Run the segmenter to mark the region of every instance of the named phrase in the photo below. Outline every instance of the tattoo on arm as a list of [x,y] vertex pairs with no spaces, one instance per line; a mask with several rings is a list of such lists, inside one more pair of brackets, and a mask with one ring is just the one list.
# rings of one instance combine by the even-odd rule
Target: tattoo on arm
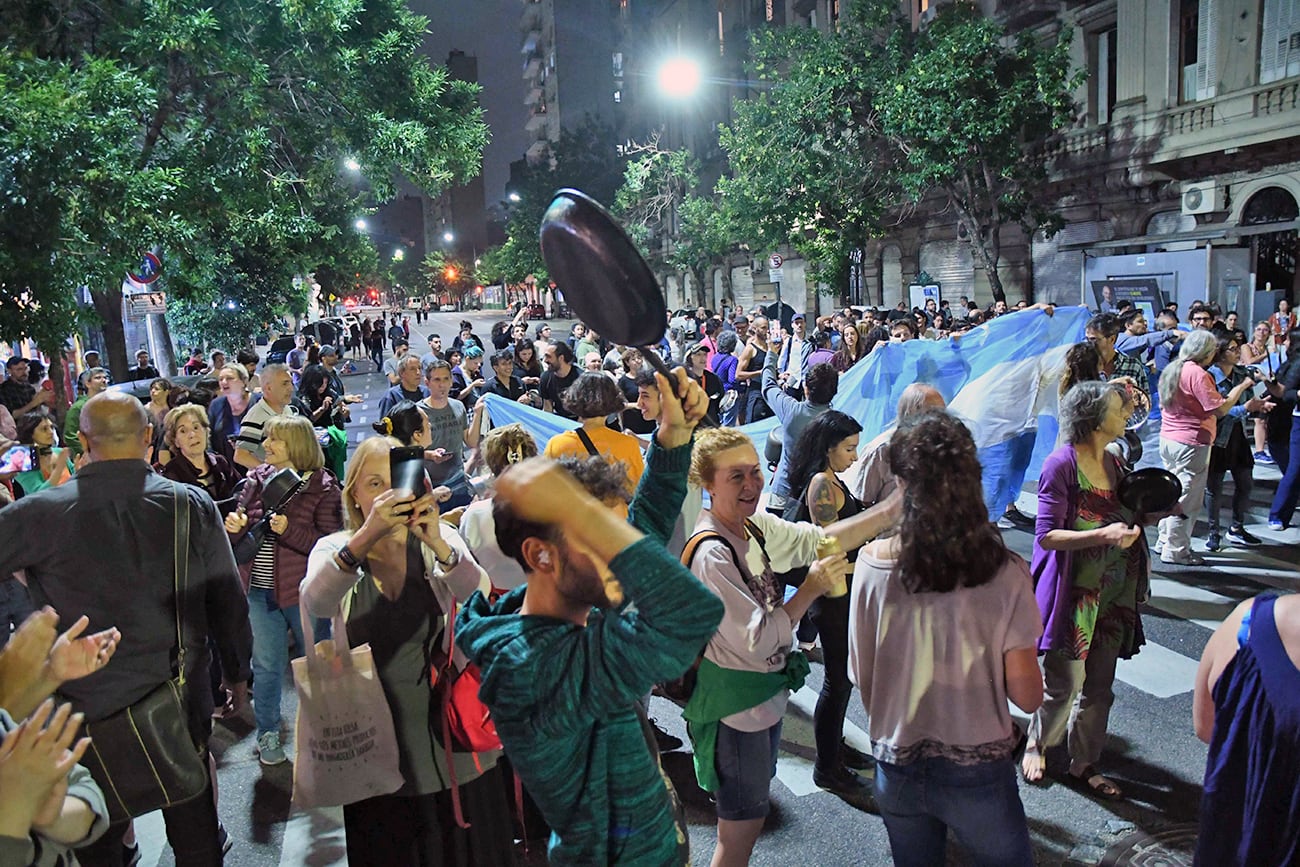
[[814,523],[820,526],[828,526],[838,520],[838,509],[835,502],[834,489],[832,483],[819,473],[810,483],[807,495],[810,514]]

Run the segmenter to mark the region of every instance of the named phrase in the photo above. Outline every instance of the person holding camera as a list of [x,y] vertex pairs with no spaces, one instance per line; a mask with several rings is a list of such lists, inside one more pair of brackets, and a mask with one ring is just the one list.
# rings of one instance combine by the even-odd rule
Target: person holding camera
[[[237,510],[227,516],[224,523],[241,562],[239,569],[248,597],[253,639],[252,665],[254,674],[253,696],[259,759],[264,766],[278,765],[287,760],[280,736],[281,714],[281,687],[289,661],[285,640],[286,627],[292,630],[299,654],[307,651],[299,607],[299,586],[307,571],[307,558],[318,540],[342,528],[342,498],[338,480],[324,465],[324,456],[310,421],[300,416],[271,418],[265,425],[262,445],[266,462],[250,471]],[[303,476],[287,502],[268,503],[266,495],[275,476],[286,469]],[[329,637],[328,619],[314,621],[314,641]],[[254,544],[240,542],[251,535]],[[249,559],[239,556],[252,548]]]

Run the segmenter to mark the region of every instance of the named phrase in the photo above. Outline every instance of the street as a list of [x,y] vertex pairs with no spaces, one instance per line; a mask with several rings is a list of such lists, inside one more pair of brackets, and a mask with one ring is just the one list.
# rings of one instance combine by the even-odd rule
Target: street
[[[1197,661],[1207,637],[1240,600],[1268,589],[1300,590],[1294,551],[1300,531],[1268,532],[1263,518],[1280,474],[1273,467],[1258,467],[1251,528],[1266,544],[1252,550],[1230,548],[1206,557],[1207,565],[1196,569],[1156,564],[1151,601],[1142,611],[1148,643],[1134,659],[1120,662],[1108,746],[1100,767],[1126,792],[1123,801],[1096,801],[1062,782],[1063,760],[1049,751],[1049,786],[1020,785],[1038,865],[1092,865],[1134,863],[1190,864],[1206,752],[1191,730],[1191,693]],[[340,810],[298,811],[291,806],[292,763],[265,769],[257,761],[251,710],[240,719],[216,723],[212,744],[219,763],[220,814],[235,844],[226,859],[230,865],[317,867],[346,863]],[[883,865],[891,862],[884,826],[879,818],[859,811],[812,784],[813,741],[811,718],[823,672],[816,661],[807,685],[792,697],[782,736],[782,752],[772,786],[773,809],[754,853],[754,865]],[[695,864],[705,862],[713,850],[717,826],[707,796],[695,785],[688,746],[663,756],[665,765],[687,805]],[[361,394],[348,433],[351,446],[370,434],[378,399],[389,386],[363,359],[357,373],[344,377],[348,391]],[[145,867],[172,864],[158,813],[136,821]],[[436,330],[450,346],[460,314],[436,314],[430,323],[412,327],[412,351],[423,352],[425,333]],[[856,695],[849,709],[845,738],[858,749],[867,749],[865,713]],[[678,708],[656,696],[650,714],[671,734],[686,739]],[[1019,529],[1003,532],[1011,548],[1029,558],[1032,532]],[[293,721],[297,702],[287,678],[283,709],[285,721]],[[469,315],[486,342],[493,314]],[[1037,498],[1025,492],[1018,503],[1022,512],[1033,516]],[[543,863],[544,843],[536,840],[528,863]],[[567,334],[568,323],[551,322],[557,335]],[[948,863],[965,863],[954,845]]]

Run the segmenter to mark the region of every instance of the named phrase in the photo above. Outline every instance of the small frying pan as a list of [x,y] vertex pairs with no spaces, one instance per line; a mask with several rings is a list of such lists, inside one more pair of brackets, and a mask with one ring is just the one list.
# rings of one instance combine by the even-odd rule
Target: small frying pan
[[1182,484],[1174,474],[1162,468],[1156,467],[1149,467],[1129,473],[1119,483],[1117,497],[1122,504],[1134,512],[1134,526],[1141,525],[1144,515],[1171,511],[1183,494]]
[[565,188],[556,191],[542,219],[539,233],[542,253],[548,270],[576,317],[606,338],[626,346],[647,347],[643,357],[675,387],[675,381],[655,347],[662,339],[667,328],[667,310],[662,292],[651,269],[626,232],[603,206],[579,190]]

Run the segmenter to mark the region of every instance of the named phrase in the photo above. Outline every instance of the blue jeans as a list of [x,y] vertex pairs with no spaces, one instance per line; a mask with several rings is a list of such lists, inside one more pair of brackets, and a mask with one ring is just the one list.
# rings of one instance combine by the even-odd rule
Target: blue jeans
[[878,761],[875,779],[875,796],[885,823],[895,864],[899,867],[928,867],[945,863],[947,836],[949,828],[973,856],[973,863],[1001,867],[1034,865],[1024,809],[1019,797],[1014,764],[1011,758],[971,765],[958,765],[944,758],[930,758],[901,766]]
[[1272,453],[1283,475],[1269,510],[1269,520],[1277,520],[1289,525],[1300,500],[1300,416],[1292,416],[1288,447],[1280,457],[1277,450]]
[[[306,648],[298,605],[281,608],[276,605],[273,591],[265,588],[251,587],[248,594],[249,614],[253,639],[252,668],[254,676],[253,690],[254,712],[259,736],[269,732],[278,732],[281,719],[281,696],[283,679],[289,663],[289,656],[286,640],[286,627],[292,630],[298,654],[305,654]],[[316,618],[313,623],[314,641],[321,641],[330,637],[330,621],[325,618]]]

